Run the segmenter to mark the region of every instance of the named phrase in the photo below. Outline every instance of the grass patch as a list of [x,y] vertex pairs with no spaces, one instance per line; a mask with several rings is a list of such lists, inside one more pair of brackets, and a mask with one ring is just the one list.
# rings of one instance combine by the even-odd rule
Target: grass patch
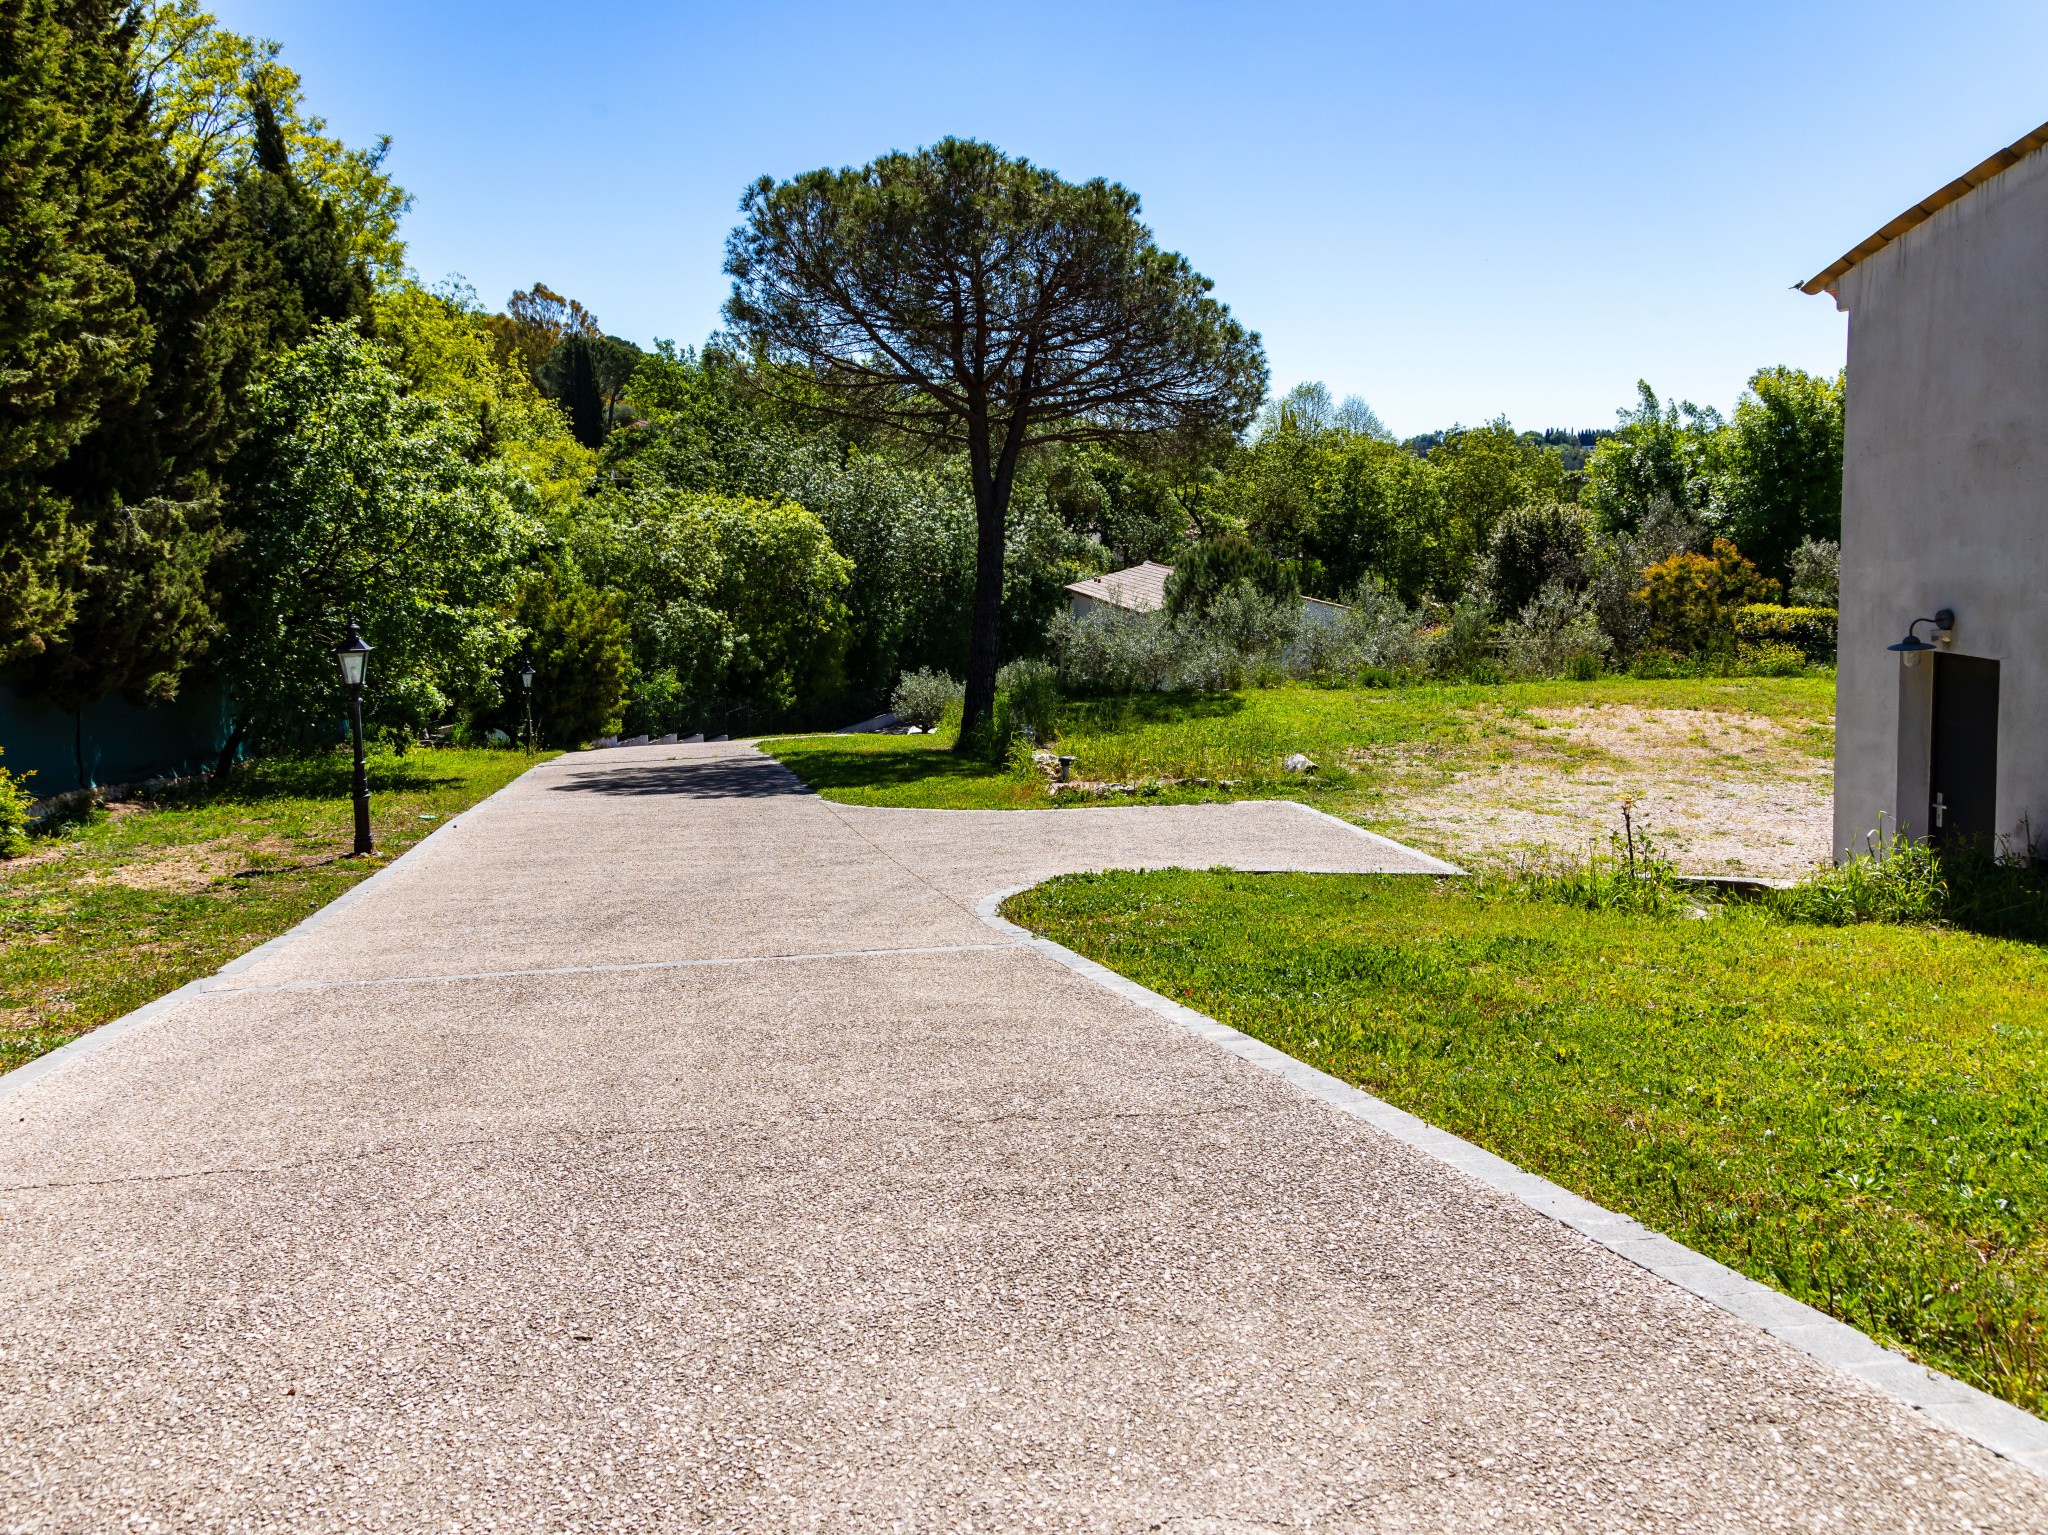
[[[1498,760],[1540,760],[1571,770],[1598,754],[1571,742],[1529,711],[1620,704],[1647,709],[1688,709],[1759,717],[1787,726],[1795,749],[1825,756],[1832,751],[1833,679],[1821,677],[1564,681],[1508,684],[1328,689],[1296,685],[1218,695],[1154,694],[1067,702],[1057,750],[1075,756],[1074,775],[1086,781],[1148,785],[1147,797],[1175,801],[1272,796],[1302,798],[1370,820],[1386,792],[1419,776],[1436,778]],[[948,736],[823,736],[774,738],[762,746],[825,797],[850,803],[921,808],[1042,808],[1049,803],[1041,778],[955,757]],[[1321,771],[1307,778],[1286,773],[1281,763],[1293,751],[1310,755]],[[1062,794],[1060,804],[1102,804],[1101,797]]]
[[1925,925],[1820,926],[1737,905],[1708,920],[1559,903],[1530,881],[1439,882],[1406,877],[1264,876],[1177,872],[1066,877],[1010,900],[1012,919],[1804,1301],[1985,1390],[2037,1413],[2048,1409],[2048,1239],[2048,953],[2027,944]]
[[222,965],[296,924],[457,814],[523,772],[533,759],[505,751],[415,750],[403,756],[375,755],[368,765],[377,856],[352,859],[351,761],[341,753],[247,764],[224,786],[196,785],[162,799],[92,811],[33,840],[28,856],[0,866],[0,1069],[11,1069]]

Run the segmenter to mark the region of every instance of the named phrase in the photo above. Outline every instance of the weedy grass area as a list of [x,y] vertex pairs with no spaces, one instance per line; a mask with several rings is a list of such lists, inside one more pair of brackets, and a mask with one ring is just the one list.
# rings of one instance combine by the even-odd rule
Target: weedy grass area
[[[1532,781],[1572,787],[1550,840],[1571,841],[1594,805],[1603,829],[1622,790],[1603,786],[1618,775],[1685,785],[1703,780],[1779,787],[1796,773],[1825,774],[1833,744],[1833,681],[1828,676],[1579,681],[1329,688],[1293,684],[1224,694],[1145,694],[1064,702],[1053,750],[1073,756],[1072,774],[1084,787],[1050,797],[1042,774],[1013,763],[977,761],[952,752],[952,735],[783,736],[762,746],[827,798],[853,803],[920,808],[1028,808],[1261,797],[1294,797],[1459,859],[1471,859],[1487,831],[1470,807],[1513,809]],[[1294,752],[1314,760],[1315,772],[1289,773],[1283,763]],[[1724,806],[1708,803],[1699,815],[1726,814]]]
[[31,840],[27,855],[0,864],[0,1070],[18,1066],[222,965],[291,927],[537,761],[513,751],[423,750],[371,757],[368,767],[376,855],[352,859],[351,759],[340,753],[245,763],[225,785],[191,784],[153,801],[118,803],[80,816]]
[[[1841,903],[1816,895],[1824,922],[1797,919],[1797,902],[1700,908],[1698,894],[1663,888],[1623,901],[1611,864],[1598,876],[1440,881],[1423,878],[1163,872],[1064,877],[1009,901],[1011,919],[1860,1328],[1930,1364],[2034,1412],[2048,1411],[2048,1164],[2048,953],[2033,944],[1913,921],[1854,922]],[[1892,915],[1912,915],[1915,871],[1899,870]]]

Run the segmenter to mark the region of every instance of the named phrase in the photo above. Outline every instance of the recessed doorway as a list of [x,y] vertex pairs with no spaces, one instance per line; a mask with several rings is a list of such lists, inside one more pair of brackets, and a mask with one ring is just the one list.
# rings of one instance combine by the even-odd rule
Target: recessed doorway
[[1952,653],[1932,656],[1934,671],[1928,831],[1933,840],[1947,845],[1974,838],[1989,844],[1997,836],[1996,792],[2000,666],[1998,661]]

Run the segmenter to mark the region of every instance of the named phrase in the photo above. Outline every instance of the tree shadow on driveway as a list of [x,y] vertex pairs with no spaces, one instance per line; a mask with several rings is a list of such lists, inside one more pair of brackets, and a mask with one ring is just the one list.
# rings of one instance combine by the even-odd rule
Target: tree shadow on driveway
[[552,792],[634,797],[679,795],[710,799],[758,798],[805,795],[811,792],[781,764],[765,758],[721,757],[698,760],[668,760],[619,769],[580,771],[549,786]]

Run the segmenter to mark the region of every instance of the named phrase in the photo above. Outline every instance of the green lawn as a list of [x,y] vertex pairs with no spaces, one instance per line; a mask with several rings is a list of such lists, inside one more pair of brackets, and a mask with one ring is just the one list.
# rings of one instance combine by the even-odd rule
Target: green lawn
[[373,756],[369,768],[377,856],[349,858],[353,835],[349,759],[339,754],[247,764],[225,788],[195,787],[153,804],[119,804],[34,841],[29,855],[0,865],[0,1070],[19,1065],[220,966],[291,927],[456,814],[516,777],[534,760],[509,751],[416,750],[404,756]]
[[1932,927],[1805,925],[1734,907],[1708,920],[1585,910],[1531,897],[1512,882],[1439,882],[1411,877],[1263,876],[1178,872],[1067,877],[1010,900],[1014,920],[1912,1353],[1924,1361],[2037,1413],[2048,1409],[2042,1326],[2048,1315],[2048,958],[2039,947]]
[[[1142,785],[1144,798],[1182,800],[1281,795],[1302,798],[1373,824],[1391,789],[1497,760],[1548,762],[1570,770],[1590,757],[1531,711],[1626,705],[1640,709],[1713,711],[1768,719],[1789,727],[1799,748],[1822,757],[1832,752],[1833,677],[1554,681],[1512,684],[1326,689],[1297,685],[1219,695],[1150,695],[1072,702],[1057,749],[1074,756],[1077,779]],[[1016,808],[1049,803],[1042,778],[954,757],[947,736],[815,736],[777,738],[762,745],[822,795],[848,803],[929,808]],[[1281,762],[1293,751],[1310,755],[1320,771],[1306,779],[1285,773]],[[1102,803],[1102,796],[1061,795],[1063,804]]]

